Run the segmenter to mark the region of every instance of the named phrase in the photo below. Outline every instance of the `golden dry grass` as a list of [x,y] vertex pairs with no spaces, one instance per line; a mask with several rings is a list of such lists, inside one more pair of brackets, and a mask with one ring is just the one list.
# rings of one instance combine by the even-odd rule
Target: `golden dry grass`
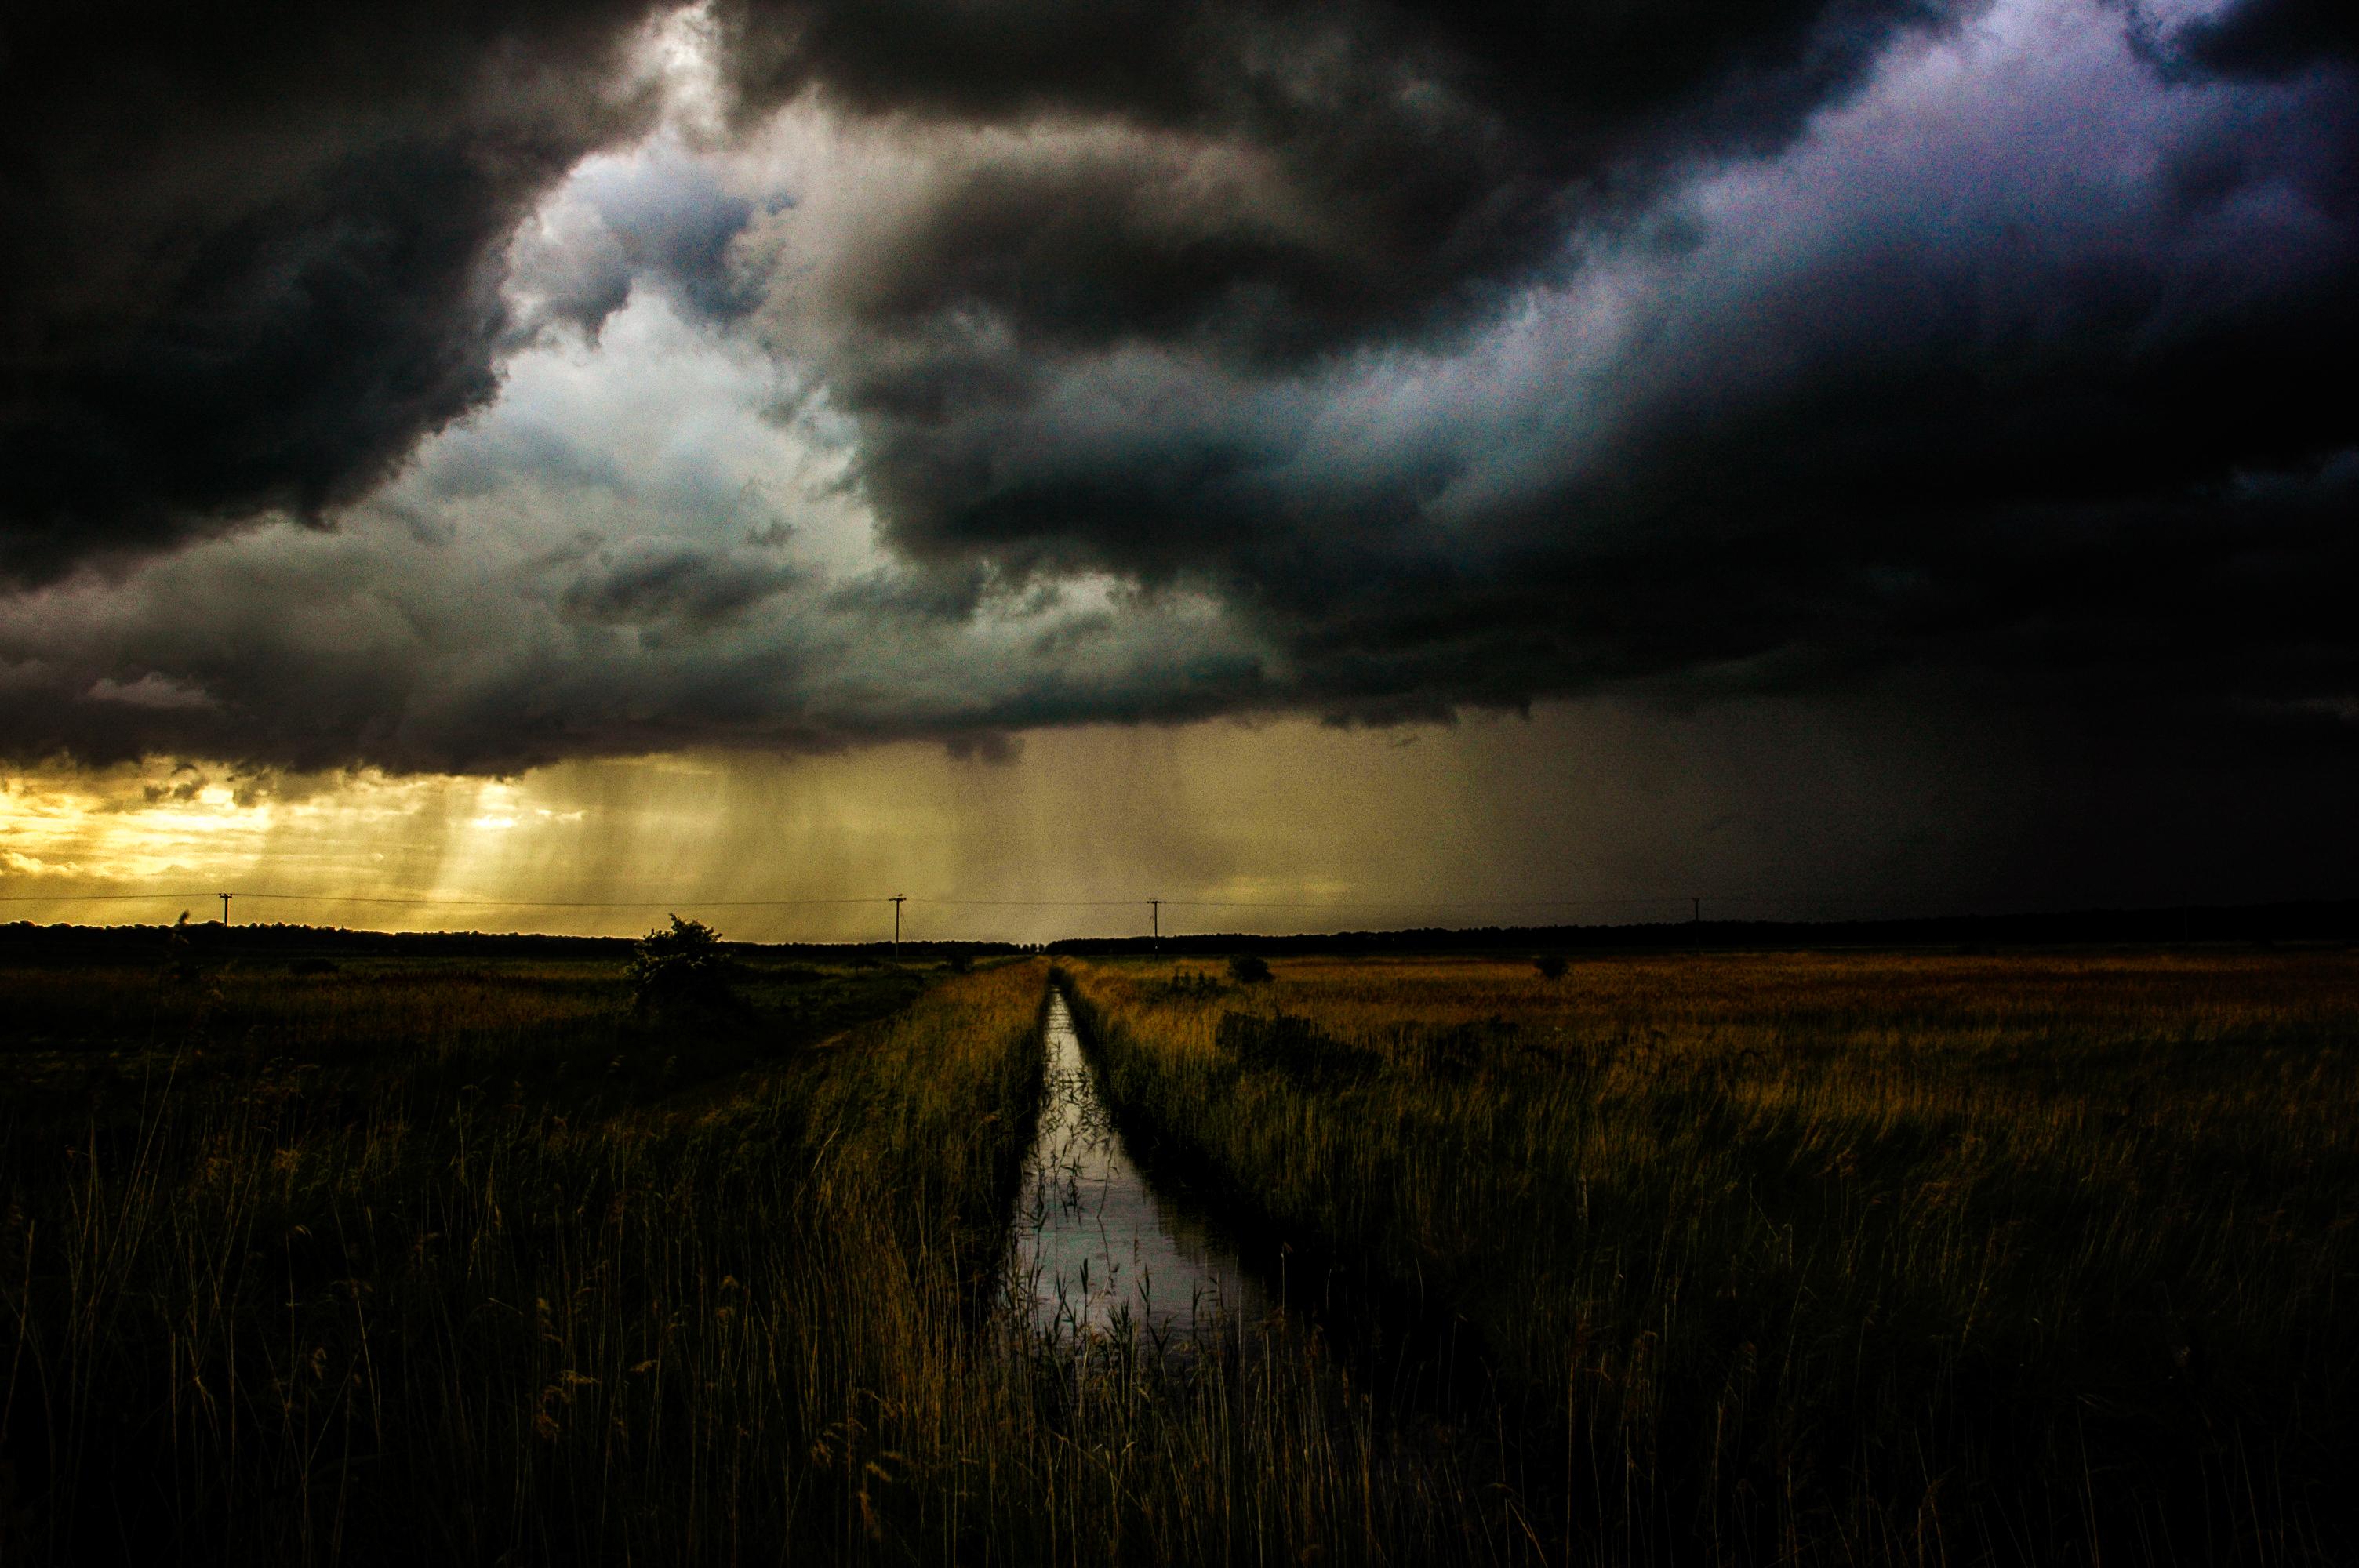
[[1114,1098],[1136,1121],[1272,1225],[1469,1320],[1521,1436],[1518,1486],[1561,1552],[1708,1561],[2329,1561],[2349,1548],[2353,1308],[2359,1206],[2359,961],[2335,954],[1771,955],[1593,959],[1550,982],[1529,965],[1466,960],[1284,961],[1269,984],[1207,991],[1168,965],[1077,965],[1074,976]]
[[2359,966],[2348,953],[1689,957],[1581,961],[1555,982],[1523,963],[1296,960],[1266,985],[1172,984],[1173,965],[1077,966],[1074,987],[1112,1097],[1159,1156],[1332,1263],[1347,1287],[1462,1319],[1485,1376],[1433,1392],[1374,1387],[1343,1318],[1327,1346],[1278,1333],[1248,1357],[1166,1367],[1137,1345],[1042,1346],[995,1318],[999,1263],[1039,1085],[1040,961],[945,979],[882,970],[779,971],[749,1011],[712,1019],[636,1018],[614,969],[584,965],[356,964],[332,975],[94,969],[0,973],[20,1029],[0,1110],[1,1556],[8,1562],[947,1563],[2330,1562],[2348,1557]]
[[[612,974],[346,973],[318,979],[350,995],[300,997],[279,976],[227,976],[210,1002],[137,973],[152,1026],[129,1043],[93,1028],[51,979],[27,983],[70,1025],[41,1043],[42,1082],[0,1098],[0,1562],[596,1563],[1464,1561],[1495,1556],[1497,1515],[1476,1479],[1401,1447],[1318,1360],[1280,1354],[1169,1369],[1134,1345],[1040,1346],[994,1317],[1006,1227],[1038,1089],[1045,966],[1034,961],[942,979],[908,1009],[810,1048],[780,1021],[808,1008],[704,1023],[633,1022]],[[649,1099],[664,1061],[755,1064]],[[94,995],[92,1016],[137,1010]],[[544,1009],[516,1000],[549,979]]]

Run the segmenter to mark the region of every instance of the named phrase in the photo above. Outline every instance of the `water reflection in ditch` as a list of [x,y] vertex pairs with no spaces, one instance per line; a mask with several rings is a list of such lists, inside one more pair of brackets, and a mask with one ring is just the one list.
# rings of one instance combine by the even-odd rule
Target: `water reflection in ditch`
[[1071,1338],[1136,1333],[1174,1350],[1239,1334],[1268,1318],[1268,1301],[1201,1215],[1153,1189],[1128,1154],[1100,1095],[1062,993],[1051,991],[1046,1024],[1046,1085],[1037,1138],[1026,1166],[1010,1262],[1014,1303],[1041,1337]]

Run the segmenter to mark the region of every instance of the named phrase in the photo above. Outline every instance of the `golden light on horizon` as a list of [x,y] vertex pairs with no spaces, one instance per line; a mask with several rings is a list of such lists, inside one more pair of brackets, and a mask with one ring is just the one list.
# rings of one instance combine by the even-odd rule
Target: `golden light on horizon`
[[906,890],[912,935],[1040,938],[1140,925],[1147,896],[1169,898],[1165,929],[1327,927],[1462,918],[1462,901],[1581,896],[1606,890],[1616,814],[1592,779],[1541,765],[1572,722],[1563,713],[1401,730],[1340,730],[1303,720],[1039,732],[992,760],[913,741],[807,758],[704,752],[560,764],[508,779],[255,772],[163,759],[94,770],[60,763],[12,774],[0,793],[0,885],[9,919],[163,922],[222,890],[246,896],[234,918],[429,929],[524,929],[627,935],[677,907],[755,938],[861,939],[889,928],[884,896]]
[[1686,918],[1698,893],[1725,913],[1785,917],[1888,910],[1856,894],[1908,899],[1911,877],[1943,878],[1983,827],[1868,746],[1793,752],[1776,709],[1738,725],[1706,711],[1677,723],[1599,701],[1397,729],[1339,728],[1303,719],[1039,730],[982,752],[908,741],[811,756],[709,752],[560,763],[509,778],[251,770],[164,760],[92,770],[56,762],[6,775],[0,797],[0,920],[164,922],[223,890],[246,895],[234,918],[389,928],[638,934],[675,909],[751,940],[864,940],[891,933],[888,894],[908,893],[904,929],[915,937],[1029,940],[1147,931],[1148,897],[1163,898],[1165,931],[1279,931]]

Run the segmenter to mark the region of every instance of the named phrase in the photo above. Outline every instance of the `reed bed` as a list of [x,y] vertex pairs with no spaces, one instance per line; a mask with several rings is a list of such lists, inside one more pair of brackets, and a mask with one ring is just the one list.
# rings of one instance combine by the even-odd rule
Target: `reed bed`
[[[1021,1096],[1027,998],[990,1026],[1020,977],[983,977],[829,1052],[788,1055],[692,1116],[647,1116],[646,1098],[690,1080],[696,1063],[758,1056],[908,998],[907,976],[814,976],[799,1012],[652,1023],[631,1016],[614,974],[427,965],[322,978],[235,970],[186,979],[75,975],[105,1032],[50,1029],[13,1087],[0,1148],[8,1180],[0,1326],[11,1343],[0,1424],[11,1560],[418,1561],[711,1560],[747,1524],[809,1530],[832,1504],[829,1467],[810,1463],[773,1496],[745,1485],[745,1466],[852,1415],[827,1346],[908,1306],[892,1287],[811,1298],[826,1267],[874,1280],[989,1246],[989,1170],[1006,1141],[973,1130],[973,1101]],[[904,1217],[849,1199],[858,1183],[948,1206],[914,1256],[881,1239]],[[143,995],[152,1017],[136,1034],[117,1015]],[[37,1001],[58,987],[55,975],[23,978]],[[830,1070],[856,1041],[862,1074]],[[88,1024],[63,1005],[37,1016]]]
[[1070,979],[1110,1098],[1152,1160],[1218,1192],[1251,1222],[1460,1334],[1486,1396],[1466,1423],[1495,1426],[1500,1478],[1536,1560],[1630,1563],[2317,1563],[2352,1560],[2359,1193],[2359,964],[2349,952],[1974,956],[1771,955],[1591,959],[1553,981],[1522,962],[1280,961],[1267,984],[1235,985],[1204,964],[1076,963]]
[[0,975],[26,1002],[0,1114],[0,1563],[1237,1563],[1501,1561],[1522,1540],[1489,1475],[1397,1431],[1315,1344],[1281,1336],[1176,1368],[1131,1340],[1040,1341],[999,1312],[1006,1229],[1038,1093],[1045,966],[1032,961],[951,978],[858,970],[769,978],[756,1007],[721,1017],[651,1020],[632,1015],[613,968],[531,965],[166,975],[117,970]]

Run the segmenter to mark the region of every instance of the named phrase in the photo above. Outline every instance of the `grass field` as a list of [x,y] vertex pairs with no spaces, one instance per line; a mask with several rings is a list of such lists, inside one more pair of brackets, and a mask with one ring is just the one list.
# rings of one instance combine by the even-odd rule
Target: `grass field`
[[638,1017],[614,965],[387,962],[320,966],[32,967],[0,972],[10,1032],[0,1116],[0,1563],[579,1563],[1268,1561],[1368,1556],[1354,1541],[1434,1560],[1486,1555],[1477,1485],[1397,1447],[1316,1359],[1274,1356],[1169,1371],[1134,1346],[1038,1345],[997,1318],[1001,1256],[1038,1090],[1046,966],[1032,961],[957,977],[875,967],[756,971],[724,1014]]
[[[1291,960],[1249,985],[1210,965],[1071,964],[1068,982],[1119,1116],[1151,1168],[1212,1191],[1265,1259],[1283,1238],[1299,1315],[1238,1356],[1167,1365],[1140,1344],[1034,1340],[1001,1310],[1009,1221],[1039,1094],[1043,960],[960,974],[875,964],[751,967],[720,1009],[635,1011],[618,963],[572,960],[23,964],[1,969],[0,1563],[2285,1563],[2349,1561],[2352,1408],[2359,962],[2346,953],[2201,955],[1615,957],[1547,980],[1527,963]],[[1399,1378],[1399,1357],[1450,1356],[1455,1378]]]
[[[738,1522],[729,1469],[840,1418],[835,1390],[798,1379],[840,1318],[798,1312],[823,1253],[838,1263],[907,1215],[852,1206],[858,1227],[833,1213],[853,1184],[919,1195],[929,1208],[918,1257],[977,1270],[995,1240],[997,1173],[1016,1137],[978,1135],[971,1106],[1023,1099],[1029,984],[1014,976],[980,979],[905,1023],[829,1036],[908,1003],[922,979],[888,968],[756,974],[745,1015],[672,1023],[633,1017],[614,966],[389,964],[310,974],[236,965],[193,976],[86,968],[12,973],[1,979],[16,1019],[5,1159],[5,1515],[14,1557],[62,1563],[97,1558],[569,1560],[664,1541],[704,1555],[707,1533]],[[844,1150],[843,1175],[815,1168],[820,1144]],[[823,1486],[774,1509],[774,1523],[813,1503]],[[901,1098],[853,1092],[870,1079]]]
[[1581,962],[1553,981],[1527,963],[1280,961],[1265,985],[1228,984],[1204,965],[1076,964],[1071,978],[1113,1099],[1158,1158],[1343,1269],[1351,1289],[1408,1295],[1422,1316],[1460,1324],[1464,1353],[1487,1373],[1518,1510],[1557,1561],[2180,1563],[2350,1561],[2359,1270],[2359,961],[2343,953],[2195,956],[1687,956]]

